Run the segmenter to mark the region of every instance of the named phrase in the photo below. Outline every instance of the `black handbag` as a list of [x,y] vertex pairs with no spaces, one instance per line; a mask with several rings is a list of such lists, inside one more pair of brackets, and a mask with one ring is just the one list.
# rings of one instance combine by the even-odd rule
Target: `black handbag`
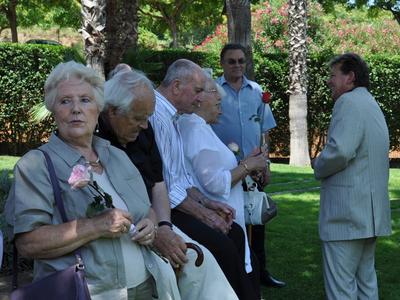
[[[17,252],[14,245],[13,261],[14,259],[13,287],[14,291],[10,295],[10,300],[89,300],[91,299],[84,273],[84,265],[79,249],[75,250],[76,264],[73,265],[66,269],[55,272],[52,274],[30,284],[20,288],[17,288],[17,256]],[[39,149],[45,156],[54,194],[56,204],[60,212],[60,214],[64,223],[68,221],[62,199],[58,181],[53,164],[49,156],[45,151]]]

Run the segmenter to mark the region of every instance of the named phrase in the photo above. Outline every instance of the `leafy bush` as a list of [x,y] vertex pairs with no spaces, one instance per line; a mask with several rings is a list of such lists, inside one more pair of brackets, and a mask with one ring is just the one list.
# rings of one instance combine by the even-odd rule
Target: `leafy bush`
[[191,60],[205,68],[211,68],[221,70],[219,66],[219,59],[218,55],[204,52],[190,52],[183,50],[167,50],[159,51],[147,49],[141,49],[137,51],[131,49],[127,51],[123,61],[124,62],[130,65],[134,68],[142,71],[157,85],[161,82],[170,64],[171,64],[176,60],[182,58]]
[[[272,92],[273,96],[271,106],[277,122],[277,127],[271,131],[271,141],[272,151],[283,156],[289,156],[290,135],[289,130],[289,97],[286,93],[288,86],[288,63],[286,54],[267,54],[257,57],[256,70],[256,79],[263,87]],[[327,63],[334,55],[330,51],[310,54],[308,61],[308,92],[307,96],[308,104],[308,134],[312,158],[320,151],[325,142],[326,135],[329,124],[334,103],[326,83],[329,73]],[[385,116],[390,135],[391,150],[400,150],[400,145],[400,105],[400,96],[398,85],[400,78],[398,71],[400,67],[400,56],[378,55],[370,55],[365,57],[370,68],[371,92],[379,104]]]
[[30,148],[40,145],[48,136],[52,129],[51,121],[49,120],[37,125],[33,124],[28,117],[28,111],[36,104],[43,101],[43,89],[46,78],[55,65],[61,62],[73,59],[78,61],[82,61],[76,50],[60,46],[24,44],[0,43],[0,132],[1,136],[0,141],[0,152],[4,154],[20,155]]
[[[366,9],[360,9],[348,11],[341,5],[336,5],[336,15],[328,15],[324,13],[320,4],[311,1],[309,4],[307,42],[310,54],[328,50],[336,53],[340,53],[352,51],[364,56],[370,54],[400,54],[400,40],[398,24],[389,12],[380,11],[375,18],[371,18]],[[256,5],[252,5],[252,23],[253,51],[261,53],[288,53],[288,6],[287,1],[276,1],[269,1]],[[201,44],[194,48],[199,51],[219,51],[227,41],[226,24],[219,24],[213,34],[208,35]]]
[[[289,122],[288,112],[289,108],[289,96],[286,92],[288,88],[288,57],[286,53],[264,53],[256,52],[254,56],[256,81],[265,89],[272,93],[272,99],[271,106],[278,126],[271,133],[271,150],[280,156],[288,156],[290,143]],[[329,73],[327,63],[335,54],[327,50],[318,53],[314,52],[309,55],[308,66],[308,119],[309,141],[312,157],[314,157],[324,144],[333,106],[330,92],[326,84]],[[400,100],[398,89],[400,62],[400,56],[378,55],[371,55],[364,57],[370,66],[371,91],[380,105],[386,117],[390,133],[391,150],[400,150],[400,108],[398,104]],[[178,58],[187,58],[197,63],[201,66],[212,68],[216,77],[222,73],[219,63],[218,55],[214,53],[177,51],[173,50],[163,51],[142,50],[138,52],[132,52],[125,58],[125,62],[144,72],[157,84],[161,81],[169,65]]]
[[[325,82],[328,76],[328,72],[326,64],[336,53],[342,53],[348,51],[355,52],[365,57],[370,66],[370,73],[372,84],[371,91],[380,105],[386,117],[390,133],[391,149],[396,150],[400,149],[400,121],[398,117],[400,111],[398,84],[400,78],[398,74],[399,66],[398,58],[400,54],[400,37],[398,33],[399,26],[388,12],[380,12],[376,18],[371,19],[365,9],[347,11],[343,6],[337,5],[336,10],[336,15],[328,15],[324,13],[320,5],[315,2],[310,2],[308,20],[308,35],[307,39],[308,49],[308,122],[310,150],[312,158],[320,150],[324,143],[333,105],[328,87]],[[256,81],[273,94],[271,106],[278,125],[271,133],[271,150],[280,155],[288,156],[290,139],[288,114],[289,96],[286,92],[288,88],[288,46],[287,1],[282,0],[268,1],[252,6],[252,23],[253,49]],[[218,25],[214,33],[208,36],[195,50],[201,51],[210,51],[216,55],[227,41],[227,32]]]
[[[9,241],[8,233],[6,229],[6,223],[5,216],[3,213],[5,203],[10,187],[11,187],[12,177],[11,169],[1,169],[0,172],[0,228],[3,233],[3,260],[2,264],[1,273],[6,274],[11,274],[13,265],[13,245],[11,241]],[[33,262],[31,259],[19,258],[18,263],[18,267],[20,271],[31,270],[33,266]]]

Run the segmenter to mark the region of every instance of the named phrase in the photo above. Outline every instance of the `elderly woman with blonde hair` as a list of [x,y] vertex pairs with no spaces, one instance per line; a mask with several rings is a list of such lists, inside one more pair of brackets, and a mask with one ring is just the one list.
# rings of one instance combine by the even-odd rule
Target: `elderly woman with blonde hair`
[[[100,112],[104,106],[103,91],[104,80],[92,69],[72,61],[59,64],[50,74],[45,84],[45,105],[52,115],[57,127],[47,143],[39,148],[48,153],[53,163],[61,189],[61,195],[69,222],[63,223],[56,206],[51,183],[43,153],[32,149],[18,161],[14,170],[14,181],[6,203],[6,219],[20,255],[34,259],[34,281],[56,272],[75,264],[74,250],[80,249],[85,267],[85,274],[92,299],[150,299],[157,294],[158,299],[180,299],[173,271],[163,266],[168,264],[146,247],[152,244],[156,234],[155,215],[151,208],[144,183],[138,171],[123,152],[112,146],[106,141],[93,135]],[[112,196],[112,207],[104,209],[99,209],[90,215],[88,213],[98,189],[94,189],[92,185],[80,185],[72,189],[69,183],[73,169],[76,165],[83,166],[91,173],[91,177],[104,192]]]

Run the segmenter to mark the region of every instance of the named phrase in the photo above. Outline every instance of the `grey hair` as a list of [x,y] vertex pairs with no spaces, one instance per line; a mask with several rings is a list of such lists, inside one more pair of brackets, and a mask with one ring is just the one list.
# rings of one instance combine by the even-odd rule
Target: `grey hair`
[[193,78],[193,74],[200,71],[202,72],[201,68],[198,65],[191,61],[186,59],[179,59],[170,65],[164,78],[160,85],[163,87],[168,87],[173,81],[177,79],[185,83],[190,82]]
[[103,92],[104,86],[104,79],[94,70],[81,64],[74,61],[68,61],[70,62],[61,63],[56,66],[49,75],[45,83],[44,90],[44,100],[46,108],[52,113],[57,95],[57,88],[60,83],[67,80],[74,78],[90,84],[93,89],[94,97],[98,107],[101,112],[104,105],[104,96]]
[[108,79],[112,79],[111,78],[118,73],[123,72],[128,72],[132,70],[132,69],[129,65],[124,63],[120,63],[111,71],[110,71],[108,75]]
[[129,112],[132,102],[138,100],[137,90],[144,86],[153,91],[154,87],[152,82],[141,72],[136,70],[127,71],[126,69],[121,69],[121,71],[114,73],[113,77],[106,81],[104,88],[105,102],[105,106],[104,110],[111,106],[116,108],[121,113],[125,113]]
[[206,92],[214,89],[214,91],[215,89],[221,98],[222,98],[226,96],[226,93],[224,89],[218,84],[213,80],[211,78],[207,78],[205,86],[205,90]]

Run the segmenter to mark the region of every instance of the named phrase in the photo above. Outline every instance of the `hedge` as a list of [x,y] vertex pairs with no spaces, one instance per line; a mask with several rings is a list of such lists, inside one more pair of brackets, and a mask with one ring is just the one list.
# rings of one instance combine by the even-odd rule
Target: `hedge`
[[43,93],[44,83],[48,75],[55,65],[63,61],[67,61],[73,59],[79,61],[83,60],[74,49],[68,48],[62,46],[44,45],[24,44],[0,43],[0,154],[20,155],[28,150],[41,144],[48,135],[52,129],[51,120],[35,126],[29,119],[28,114],[29,110],[36,104],[43,101]]
[[[41,45],[23,45],[4,43],[0,45],[0,126],[1,140],[0,154],[20,155],[30,148],[35,147],[47,137],[52,128],[50,121],[34,126],[27,117],[27,113],[32,106],[42,100],[44,82],[48,74],[55,65],[64,60],[73,58],[77,60],[82,60],[74,50],[62,47]],[[277,154],[283,156],[289,156],[289,125],[288,114],[289,96],[286,92],[288,88],[288,59],[286,54],[262,54],[256,53],[254,58],[255,66],[256,81],[273,94],[271,106],[278,125],[271,133],[271,149]],[[326,63],[334,56],[329,51],[316,54],[310,54],[308,60],[308,115],[309,137],[311,156],[314,156],[323,145],[330,119],[333,105],[328,87],[325,83],[329,73]],[[371,90],[385,114],[389,129],[391,146],[391,150],[400,150],[400,100],[399,85],[400,56],[372,55],[365,58],[370,66]],[[215,76],[219,76],[222,72],[217,54],[201,52],[188,52],[181,50],[168,50],[162,51],[141,50],[127,52],[124,62],[146,73],[155,84],[159,84],[163,77],[169,65],[178,58],[187,58],[204,67],[213,68]]]
[[[273,94],[271,106],[278,125],[271,133],[271,150],[282,156],[288,156],[290,141],[288,112],[289,108],[289,96],[286,92],[288,88],[288,57],[284,54],[262,54],[256,53],[254,57],[256,81]],[[324,144],[333,106],[333,101],[326,83],[329,73],[327,62],[335,55],[331,52],[327,51],[319,53],[310,54],[308,60],[308,120],[310,153],[313,158]],[[391,150],[400,150],[400,94],[399,90],[400,76],[400,56],[372,55],[364,57],[370,67],[371,91],[384,112],[388,126],[390,135]],[[201,66],[212,68],[216,76],[221,75],[222,71],[219,65],[219,58],[216,54],[201,52],[190,52],[169,50],[163,51],[142,50],[137,52],[131,52],[125,58],[125,62],[143,71],[157,84],[161,81],[169,64],[179,58],[189,58]]]

